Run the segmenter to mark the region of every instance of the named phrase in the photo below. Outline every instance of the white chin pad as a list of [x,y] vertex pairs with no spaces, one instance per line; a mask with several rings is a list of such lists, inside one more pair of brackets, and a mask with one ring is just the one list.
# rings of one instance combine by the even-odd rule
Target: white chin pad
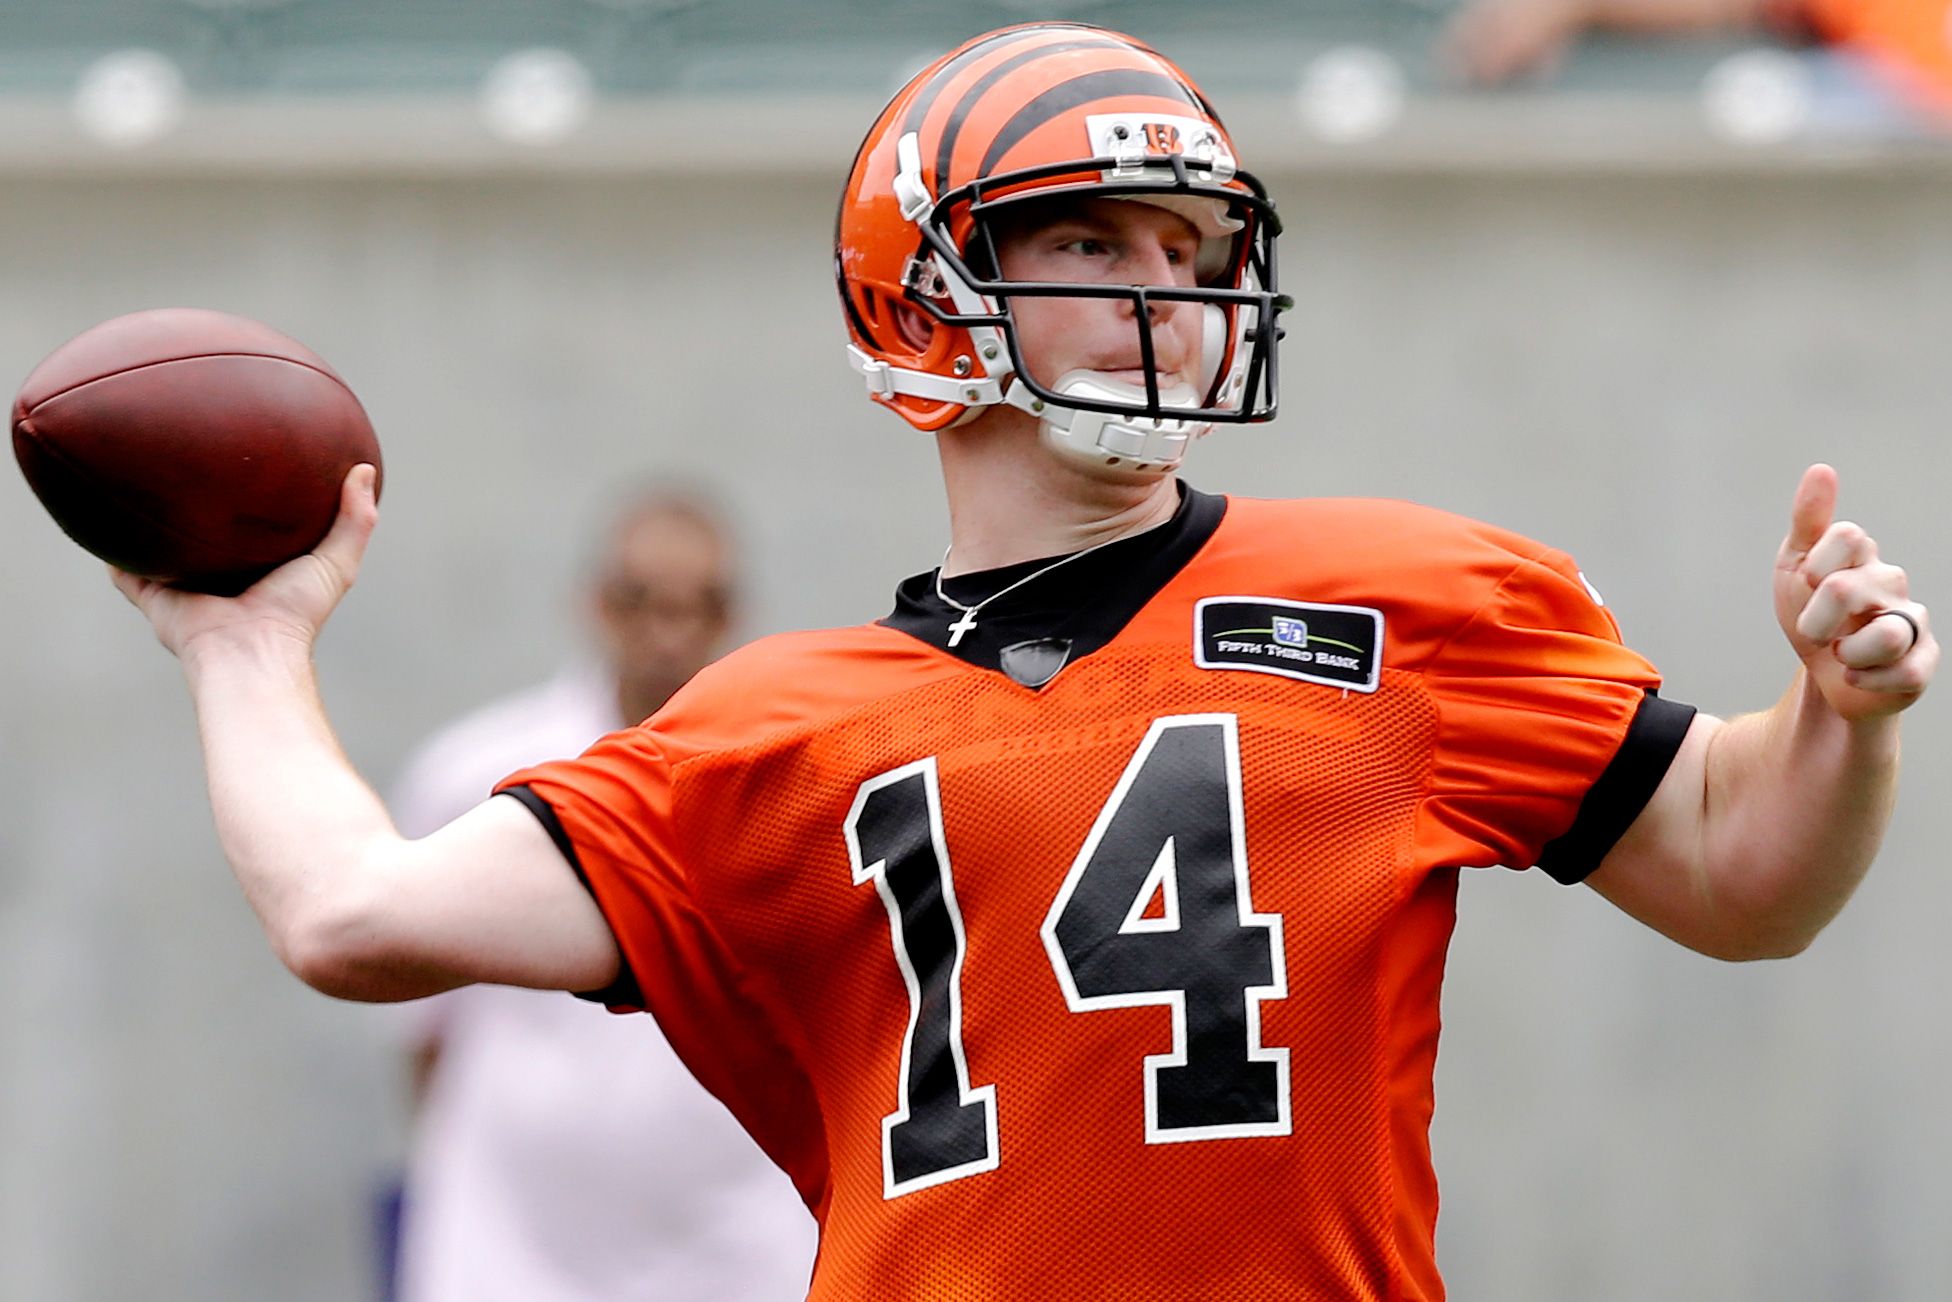
[[[1075,370],[1062,375],[1054,389],[1063,396],[1084,398],[1089,400],[1143,404],[1148,400],[1146,387],[1112,379],[1099,371]],[[1160,386],[1159,397],[1161,409],[1198,407],[1200,394],[1182,380]]]
[[[1163,415],[1157,420],[1141,415],[1111,414],[1052,403],[1041,412],[1043,438],[1055,451],[1098,468],[1121,472],[1156,472],[1178,465],[1189,442],[1207,432],[1208,425]],[[1138,404],[1146,403],[1146,389],[1087,370],[1074,370],[1060,377],[1052,389],[1065,398]],[[1188,384],[1178,382],[1160,387],[1161,412],[1199,407],[1201,394]]]

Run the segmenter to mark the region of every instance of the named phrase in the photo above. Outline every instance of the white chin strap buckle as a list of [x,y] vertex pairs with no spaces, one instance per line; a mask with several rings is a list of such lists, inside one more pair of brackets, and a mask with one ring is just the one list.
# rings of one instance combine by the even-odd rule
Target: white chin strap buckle
[[[1152,474],[1170,469],[1180,462],[1189,443],[1211,431],[1209,423],[1162,417],[1156,420],[1145,416],[1107,413],[1039,400],[1025,384],[1010,384],[1003,401],[1040,417],[1043,439],[1054,451],[1098,469]],[[1142,404],[1147,400],[1144,388],[1107,379],[1095,372],[1081,370],[1065,373],[1052,388],[1059,395],[1089,400]],[[1162,387],[1159,400],[1162,410],[1198,407],[1198,396],[1191,387],[1182,383]]]

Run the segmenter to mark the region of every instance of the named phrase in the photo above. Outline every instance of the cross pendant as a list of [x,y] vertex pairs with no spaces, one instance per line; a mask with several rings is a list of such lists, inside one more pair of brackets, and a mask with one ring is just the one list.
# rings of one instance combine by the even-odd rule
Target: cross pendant
[[954,648],[959,644],[964,635],[974,630],[976,626],[975,611],[972,609],[964,611],[958,621],[950,625],[948,630],[950,634],[947,646]]

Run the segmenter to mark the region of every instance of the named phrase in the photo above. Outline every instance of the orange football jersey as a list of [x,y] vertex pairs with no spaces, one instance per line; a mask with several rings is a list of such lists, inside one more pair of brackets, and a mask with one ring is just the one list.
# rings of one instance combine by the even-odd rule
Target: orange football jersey
[[968,662],[938,637],[884,624],[766,638],[708,669],[649,722],[504,782],[554,827],[604,910],[647,1005],[696,1074],[791,1175],[824,1228],[810,1296],[828,1302],[977,1302],[992,1299],[1439,1299],[1429,1142],[1440,986],[1459,866],[1543,864],[1569,882],[1590,871],[1658,784],[1692,712],[1652,695],[1658,682],[1565,557],[1495,528],[1398,502],[1227,500],[1189,492],[1174,523],[1182,553],[1099,646],[1026,675]]

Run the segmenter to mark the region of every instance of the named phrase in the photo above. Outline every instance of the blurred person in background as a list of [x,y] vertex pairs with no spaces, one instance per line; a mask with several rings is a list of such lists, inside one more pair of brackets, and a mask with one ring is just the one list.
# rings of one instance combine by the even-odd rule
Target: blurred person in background
[[1875,77],[1912,108],[1952,124],[1952,0],[1472,0],[1454,20],[1447,35],[1447,55],[1460,73],[1475,82],[1494,84],[1553,69],[1578,37],[1593,30],[1645,35],[1712,34],[1751,29],[1794,42],[1823,41],[1864,62]]
[[[790,1184],[684,1067],[650,1018],[622,1018],[559,993],[477,984],[410,1005],[415,1113],[411,1165],[405,1191],[397,1296],[403,1302],[607,1302],[631,1297],[671,1302],[766,1302],[804,1296],[816,1226]],[[467,811],[512,768],[579,753],[598,738],[647,717],[724,648],[735,610],[734,546],[718,511],[701,494],[656,485],[634,495],[602,538],[583,597],[599,658],[567,669],[549,682],[485,706],[439,732],[411,757],[390,804],[403,835],[424,836]]]

